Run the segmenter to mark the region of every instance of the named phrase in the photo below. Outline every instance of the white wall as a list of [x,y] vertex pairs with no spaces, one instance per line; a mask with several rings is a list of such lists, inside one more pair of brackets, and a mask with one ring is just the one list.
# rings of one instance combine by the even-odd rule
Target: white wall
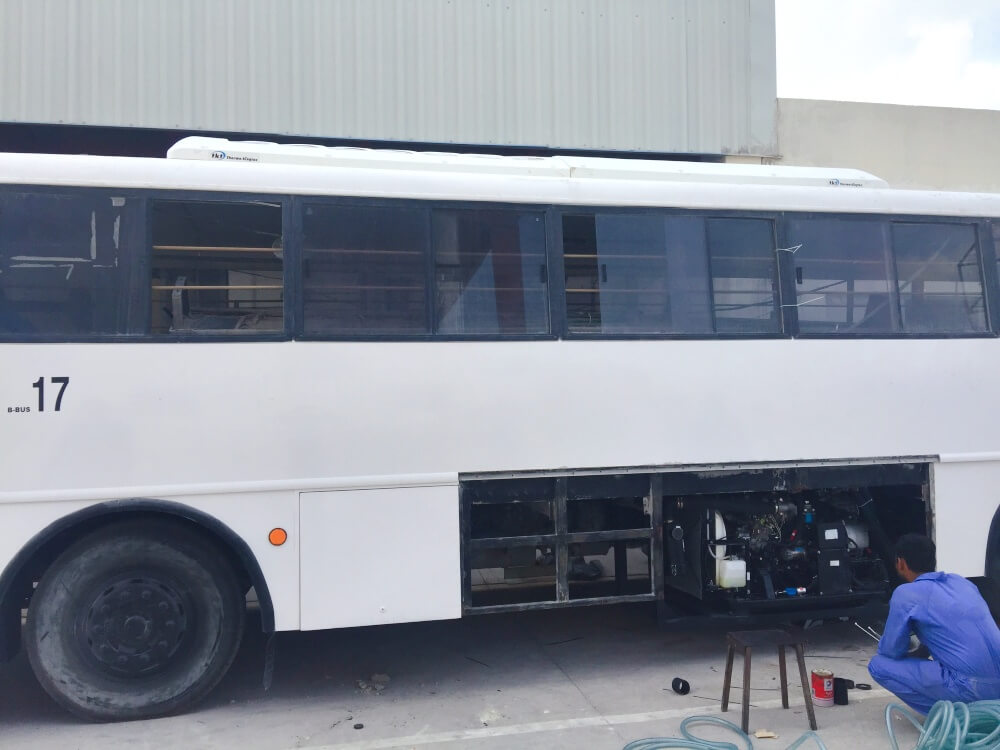
[[695,153],[774,154],[776,81],[773,0],[341,0],[0,0],[0,121],[195,129],[369,139]]
[[785,165],[847,167],[862,169],[886,179],[892,187],[968,191],[1000,192],[1000,111],[943,108],[781,98],[778,102],[778,142],[780,157],[773,162]]

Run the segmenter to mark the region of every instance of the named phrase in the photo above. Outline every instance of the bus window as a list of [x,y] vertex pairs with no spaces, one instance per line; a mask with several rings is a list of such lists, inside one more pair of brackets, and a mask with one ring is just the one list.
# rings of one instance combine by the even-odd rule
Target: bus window
[[563,244],[565,264],[568,326],[571,331],[601,333],[712,333],[712,323],[703,219],[699,217],[667,216],[656,214],[566,215],[563,220]]
[[992,221],[992,235],[994,243],[994,249],[997,266],[998,276],[1000,276],[1000,219]]
[[722,333],[781,333],[778,301],[777,278],[773,221],[760,219],[709,218],[707,223],[716,331]]
[[892,333],[900,331],[898,300],[893,282],[888,225],[885,221],[844,218],[798,218],[788,221],[788,244],[795,248],[796,299],[800,331],[806,333],[858,332],[863,333]]
[[303,255],[304,331],[311,335],[428,333],[427,291],[428,212],[420,208],[307,204],[304,209],[303,226],[304,240]]
[[893,223],[892,232],[904,328],[907,332],[928,333],[952,333],[985,332],[987,328],[983,290],[975,227],[968,224],[922,223]]
[[511,210],[435,210],[433,216],[433,235],[435,268],[436,332],[448,334],[521,334],[548,332],[546,253],[544,217],[543,213]]
[[151,202],[152,270],[152,333],[249,333],[276,332],[283,330],[283,264],[281,210],[280,204],[263,202],[241,203],[160,200]]
[[121,290],[129,254],[120,252],[120,239],[128,235],[124,222],[132,223],[132,213],[125,199],[81,190],[63,193],[0,192],[0,337],[84,336],[127,332],[127,296]]

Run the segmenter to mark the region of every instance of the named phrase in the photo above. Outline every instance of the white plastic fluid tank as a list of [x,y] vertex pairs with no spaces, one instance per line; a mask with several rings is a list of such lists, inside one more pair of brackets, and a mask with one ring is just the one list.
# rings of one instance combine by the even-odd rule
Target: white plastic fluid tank
[[746,586],[747,578],[746,561],[738,559],[724,559],[717,561],[717,585],[721,588],[729,589],[736,588],[742,588]]

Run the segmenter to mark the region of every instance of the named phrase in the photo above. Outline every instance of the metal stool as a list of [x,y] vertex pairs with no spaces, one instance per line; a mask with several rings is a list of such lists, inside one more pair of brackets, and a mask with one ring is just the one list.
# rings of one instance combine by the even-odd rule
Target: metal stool
[[751,659],[752,649],[762,647],[777,647],[779,656],[780,684],[783,709],[789,708],[785,653],[785,646],[792,646],[795,650],[810,728],[816,730],[817,726],[804,657],[804,639],[783,630],[758,630],[731,632],[727,633],[728,650],[721,710],[728,712],[734,657],[737,647],[743,650],[744,667],[743,671],[742,726],[743,731],[749,733],[749,710]]

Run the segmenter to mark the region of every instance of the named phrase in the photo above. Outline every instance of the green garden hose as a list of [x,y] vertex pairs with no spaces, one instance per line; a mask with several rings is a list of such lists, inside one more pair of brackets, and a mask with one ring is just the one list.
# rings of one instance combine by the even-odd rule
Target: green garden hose
[[[1000,699],[965,704],[942,701],[936,702],[922,724],[918,715],[900,704],[891,704],[886,709],[885,715],[887,731],[892,750],[901,750],[892,725],[892,716],[898,715],[908,720],[921,733],[914,750],[1000,750]],[[732,722],[713,716],[692,716],[683,720],[680,726],[681,738],[656,737],[637,740],[627,744],[623,750],[754,750],[751,738]],[[695,724],[707,724],[721,727],[735,734],[740,744],[724,741],[712,741],[695,737],[687,728]],[[812,740],[819,750],[828,750],[815,732],[806,732],[785,750],[795,750]]]
[[914,750],[995,750],[1000,747],[1000,700],[990,700],[966,704],[940,701],[934,705],[922,724],[915,713],[897,703],[888,706],[885,713],[887,730],[892,750],[900,750],[892,724],[892,715],[899,715],[911,722],[920,731],[920,737]]
[[[665,750],[669,749],[686,750],[754,750],[751,738],[734,723],[714,716],[692,716],[683,720],[680,726],[680,732],[683,738],[649,738],[637,740],[627,744],[623,750]],[[735,734],[742,744],[738,745],[732,742],[704,740],[691,734],[687,727],[695,724],[708,724],[721,727]],[[810,740],[814,741],[819,750],[828,750],[815,732],[806,732],[785,750],[795,750]]]

